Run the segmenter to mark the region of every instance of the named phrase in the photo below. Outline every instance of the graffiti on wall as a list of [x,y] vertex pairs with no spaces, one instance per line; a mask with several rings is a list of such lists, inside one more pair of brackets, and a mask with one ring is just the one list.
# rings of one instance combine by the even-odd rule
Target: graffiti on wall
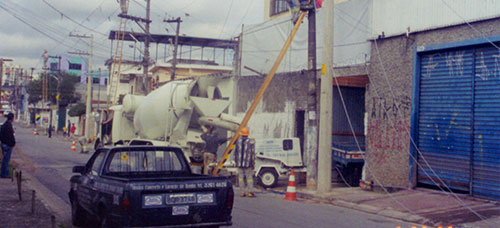
[[403,97],[395,100],[386,98],[376,97],[372,99],[372,104],[370,112],[370,120],[368,124],[369,145],[368,145],[377,164],[389,162],[387,160],[387,151],[402,151],[408,149],[410,136],[409,137],[410,127],[409,117],[411,110],[411,102],[408,96]]
[[407,96],[403,96],[402,98],[394,100],[392,99],[388,99],[380,97],[372,97],[372,105],[370,115],[370,119],[376,119],[391,120],[405,118],[409,116],[411,111],[411,99]]
[[[499,76],[500,74],[500,52],[496,52],[498,53],[490,57],[484,55],[484,51],[481,51],[476,54],[477,55],[476,66],[476,75],[474,76],[478,77],[483,80],[487,80],[490,78],[494,78]],[[489,63],[488,65],[487,62],[491,62],[491,57],[493,58],[493,64]]]

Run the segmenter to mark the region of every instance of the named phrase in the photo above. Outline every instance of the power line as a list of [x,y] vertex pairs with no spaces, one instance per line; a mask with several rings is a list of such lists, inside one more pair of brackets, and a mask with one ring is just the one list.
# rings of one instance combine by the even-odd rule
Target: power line
[[[16,13],[14,8],[5,4],[2,8],[14,17],[30,27],[31,28],[41,33],[45,36],[54,41],[60,45],[62,45],[73,50],[81,50],[72,45],[66,44],[67,39],[66,35],[61,35],[59,32],[65,28],[57,29],[54,28],[49,25],[42,23],[43,19],[41,21],[35,13],[31,13],[25,14],[35,18],[32,23],[28,22],[28,18],[20,15],[22,13]],[[16,6],[21,8],[25,11],[31,11],[27,9],[20,6],[16,4]],[[103,56],[98,56],[101,57]]]
[[106,36],[107,35],[103,33],[95,30],[86,26],[79,22],[73,19],[65,14],[61,11],[56,8],[45,0],[42,0],[42,1],[57,12],[62,16],[65,17],[74,23],[90,31],[92,31],[96,33],[100,34],[104,36]]
[[231,14],[232,7],[234,2],[234,0],[231,0],[229,8],[227,13],[226,16],[223,26],[219,35],[219,39],[221,37],[223,32],[224,32],[225,27],[230,14]]

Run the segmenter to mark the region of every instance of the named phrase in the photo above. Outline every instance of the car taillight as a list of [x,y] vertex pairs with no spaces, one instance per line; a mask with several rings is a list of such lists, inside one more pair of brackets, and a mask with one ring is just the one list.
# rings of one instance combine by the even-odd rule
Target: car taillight
[[226,202],[226,206],[228,209],[232,209],[234,201],[234,192],[232,188],[231,188],[228,190]]
[[125,192],[123,198],[121,202],[121,207],[122,205],[123,210],[128,210],[130,207],[130,201],[128,197],[128,192]]

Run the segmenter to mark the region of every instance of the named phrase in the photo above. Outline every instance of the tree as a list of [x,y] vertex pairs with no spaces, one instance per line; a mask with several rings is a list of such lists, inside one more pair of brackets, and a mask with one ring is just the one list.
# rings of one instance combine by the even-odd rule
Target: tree
[[38,102],[42,100],[42,86],[43,84],[41,78],[48,78],[48,93],[47,97],[49,101],[53,103],[57,103],[56,97],[57,93],[57,85],[58,83],[56,78],[62,79],[60,86],[60,93],[61,93],[59,102],[61,106],[65,106],[69,104],[77,102],[79,100],[79,96],[75,92],[75,84],[79,81],[79,77],[73,74],[64,72],[60,73],[56,73],[42,74],[40,79],[36,79],[31,82],[28,86],[28,95],[29,93],[28,103],[33,104]]
[[79,103],[70,108],[69,112],[68,110],[68,115],[73,117],[78,116],[78,117],[84,114],[85,114],[86,108],[85,104],[81,103]]

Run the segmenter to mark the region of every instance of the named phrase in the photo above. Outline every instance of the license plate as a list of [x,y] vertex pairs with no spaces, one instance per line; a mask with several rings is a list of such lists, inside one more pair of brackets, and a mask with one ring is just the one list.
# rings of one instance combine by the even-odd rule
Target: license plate
[[196,194],[194,193],[185,193],[183,194],[167,194],[166,197],[166,204],[183,204],[196,203],[197,201]]
[[187,206],[173,206],[172,213],[172,215],[188,215],[189,213],[189,206],[185,205]]

